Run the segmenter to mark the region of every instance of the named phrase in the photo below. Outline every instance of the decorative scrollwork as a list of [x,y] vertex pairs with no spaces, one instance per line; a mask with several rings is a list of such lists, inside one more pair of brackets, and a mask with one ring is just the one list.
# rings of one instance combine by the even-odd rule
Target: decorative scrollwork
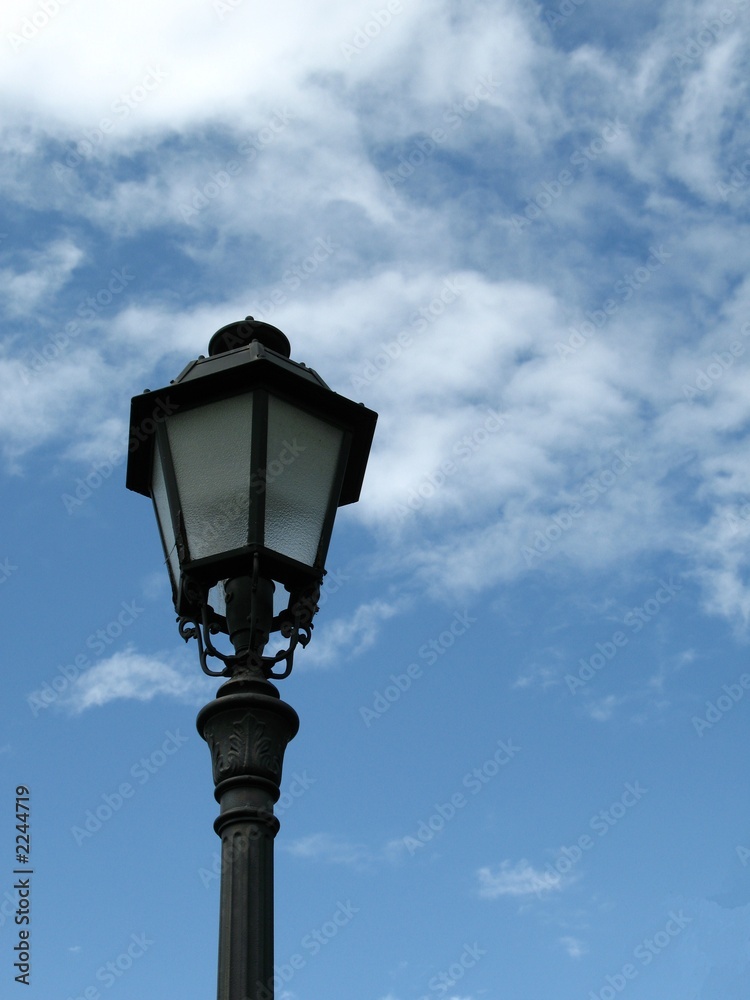
[[[313,627],[312,618],[317,611],[320,594],[320,583],[316,582],[307,588],[290,593],[288,607],[273,619],[271,632],[278,632],[289,641],[288,648],[277,652],[273,657],[258,655],[252,652],[242,655],[226,654],[217,649],[210,636],[228,632],[226,621],[215,613],[208,603],[208,592],[189,583],[191,604],[200,609],[200,621],[194,616],[178,617],[179,634],[187,642],[193,638],[197,641],[201,667],[204,673],[212,677],[232,677],[238,670],[251,666],[251,661],[261,668],[266,679],[283,680],[292,673],[294,653],[298,646],[305,648],[311,640]],[[212,670],[208,665],[209,656],[219,660],[225,665],[221,670]],[[273,668],[283,661],[285,666],[282,672],[276,672]]]
[[[273,629],[290,641],[289,649],[280,651],[274,658],[264,658],[264,667],[267,677],[274,679],[284,679],[291,673],[295,648],[300,644],[304,649],[311,640],[313,627],[312,618],[318,610],[318,603],[320,596],[320,582],[315,582],[306,589],[291,593],[288,606],[281,614],[274,619]],[[287,665],[282,673],[273,673],[273,666],[283,660]]]
[[209,641],[204,644],[201,626],[195,620],[188,617],[180,617],[177,619],[179,632],[182,638],[187,642],[192,638],[197,639],[201,668],[208,676],[217,677],[229,676],[231,672],[227,660],[223,654],[218,654],[223,661],[227,664],[222,671],[213,671],[208,666],[207,659],[208,655],[216,655],[213,645]]

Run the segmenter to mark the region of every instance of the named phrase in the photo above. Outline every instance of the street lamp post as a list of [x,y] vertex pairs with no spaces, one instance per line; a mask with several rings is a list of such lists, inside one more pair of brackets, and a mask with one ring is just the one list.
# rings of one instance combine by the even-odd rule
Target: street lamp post
[[[198,715],[197,728],[210,749],[219,815],[213,825],[222,842],[218,1000],[273,1000],[273,844],[279,825],[272,808],[279,797],[284,751],[300,726],[296,712],[282,700],[272,681],[289,676],[296,647],[310,641],[336,508],[358,500],[377,418],[376,413],[333,392],[313,370],[291,360],[288,339],[277,328],[250,318],[221,328],[211,339],[208,356],[192,361],[168,387],[132,398],[127,487],[153,499],[182,638],[196,638],[203,671],[225,679],[216,696]],[[288,645],[271,656],[263,655],[271,634],[278,632]],[[289,593],[287,607],[274,611],[276,583]],[[212,638],[221,632],[229,636],[233,652],[219,651]]]

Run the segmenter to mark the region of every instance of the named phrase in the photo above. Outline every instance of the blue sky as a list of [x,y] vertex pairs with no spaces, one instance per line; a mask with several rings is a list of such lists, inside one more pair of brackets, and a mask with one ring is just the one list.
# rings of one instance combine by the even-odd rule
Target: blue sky
[[[5,663],[0,742],[0,979],[3,996],[129,1000],[214,996],[218,908],[217,847],[209,753],[195,731],[195,714],[216,690],[177,633],[151,504],[123,487],[130,396],[173,379],[222,325],[253,313],[285,330],[296,359],[381,415],[361,500],[338,517],[314,639],[280,688],[302,720],[286,759],[276,863],[277,996],[290,1000],[613,1000],[746,1000],[750,978],[750,810],[746,793],[750,679],[749,247],[748,7],[744,0],[502,2],[165,0],[114,5],[85,0],[9,0],[0,14],[3,94],[0,241],[0,457],[5,513],[0,568]],[[31,986],[15,984],[15,787],[31,789]]]

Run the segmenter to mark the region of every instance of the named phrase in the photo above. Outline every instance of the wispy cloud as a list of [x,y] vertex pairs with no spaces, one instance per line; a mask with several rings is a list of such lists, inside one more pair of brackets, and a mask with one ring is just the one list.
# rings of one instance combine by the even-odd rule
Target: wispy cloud
[[555,872],[553,877],[543,870],[536,870],[525,858],[514,864],[509,860],[504,860],[495,868],[483,867],[478,870],[477,875],[479,886],[478,891],[481,898],[494,900],[506,896],[518,898],[526,898],[546,893],[559,892],[566,888],[573,880]]
[[512,684],[512,689],[524,689],[532,686],[539,687],[543,690],[557,686],[561,683],[561,673],[564,668],[562,652],[554,650],[548,651],[551,657],[561,661],[554,666],[542,663],[534,663],[525,668]]
[[[62,357],[29,387],[19,383],[28,329],[0,357],[2,448],[11,464],[41,445],[64,439],[69,460],[112,450],[112,411],[144,377],[177,357],[175,372],[229,316],[246,314],[247,274],[228,264],[227,245],[267,247],[253,275],[253,296],[266,319],[300,335],[332,385],[359,396],[382,413],[362,501],[354,515],[379,534],[380,567],[441,598],[538,572],[619,568],[636,558],[669,551],[694,566],[709,611],[748,624],[750,617],[749,557],[724,541],[721,524],[704,513],[728,508],[748,486],[741,433],[749,417],[745,358],[688,404],[680,386],[737,337],[750,305],[747,240],[717,188],[747,156],[743,117],[743,38],[738,19],[695,57],[689,44],[708,8],[666,4],[623,63],[591,44],[562,58],[531,4],[474,4],[457,25],[446,7],[409,6],[352,59],[341,51],[363,26],[342,1],[314,11],[301,5],[293,21],[240,3],[209,32],[174,0],[165,0],[155,22],[150,5],[134,0],[129,21],[116,36],[100,31],[75,4],[61,12],[55,28],[69,32],[70,45],[54,51],[32,38],[0,65],[0,76],[21,94],[3,129],[6,186],[23,208],[85,226],[90,244],[153,234],[202,269],[210,295],[157,292],[141,275],[78,357]],[[64,330],[66,285],[82,254],[63,230],[32,255],[19,253],[0,272],[9,312],[26,316],[42,301],[52,307],[44,322]],[[624,477],[567,528],[532,571],[522,555],[532,539],[565,523],[582,476],[603,467],[622,446],[638,450],[637,474]],[[330,666],[343,648],[361,652],[370,646],[389,608],[369,605],[321,631],[300,664]],[[116,126],[52,185],[50,170],[101,121],[105,109]],[[473,207],[456,194],[509,148],[508,168]],[[250,28],[269,42],[239,85],[231,67]],[[493,81],[463,128],[445,123],[484,77]],[[416,148],[419,164],[394,187],[384,177]],[[163,81],[131,106],[122,101],[148,72]],[[508,412],[507,424],[488,437],[481,428],[490,407]],[[431,122],[446,135],[427,156],[416,143]],[[701,509],[683,504],[686,450]],[[595,151],[604,123],[622,113],[616,140]],[[319,239],[336,245],[320,267],[310,255]],[[601,253],[602,226],[618,230],[617,248]],[[193,198],[203,206],[186,226],[180,208]],[[436,52],[451,52],[452,72],[435,71]],[[439,297],[448,279],[463,289],[448,305]],[[74,78],[61,72],[62,51],[82,69]],[[114,168],[141,158],[150,165],[143,173]],[[521,236],[512,234],[513,212],[530,222]],[[750,189],[744,182],[731,196],[742,205]],[[96,165],[98,182],[88,185],[86,167]],[[150,66],[152,50],[163,54],[163,65]],[[456,329],[471,332],[457,351]],[[570,356],[559,350],[573,338],[577,345]],[[645,204],[631,196],[647,184]],[[675,180],[691,193],[681,200]],[[202,38],[196,51],[184,38]],[[554,98],[547,84],[554,65]]]
[[564,948],[569,956],[574,959],[579,959],[589,952],[587,944],[576,938],[571,936],[565,936],[560,939],[560,943]]
[[340,836],[323,832],[307,836],[283,845],[285,850],[293,856],[301,859],[330,864],[341,865],[359,870],[369,869],[378,860],[377,856],[364,844],[352,842]]
[[44,250],[21,254],[18,268],[6,267],[0,268],[0,307],[12,317],[24,316],[34,310],[46,305],[70,279],[74,271],[84,259],[84,251],[69,239],[54,240]]
[[60,705],[76,716],[89,709],[106,705],[117,700],[149,701],[157,697],[166,697],[189,703],[200,703],[213,694],[216,686],[201,675],[197,662],[185,665],[176,659],[169,660],[137,653],[131,645],[80,674],[59,699]]
[[299,658],[298,662],[300,666],[330,667],[347,662],[348,658],[361,654],[373,646],[377,638],[381,624],[398,614],[404,603],[403,601],[392,602],[378,599],[359,606],[351,616],[323,623],[316,630],[315,639]]
[[589,716],[596,721],[601,722],[605,722],[611,719],[620,700],[616,695],[610,694],[599,699],[590,701],[586,706],[586,711]]

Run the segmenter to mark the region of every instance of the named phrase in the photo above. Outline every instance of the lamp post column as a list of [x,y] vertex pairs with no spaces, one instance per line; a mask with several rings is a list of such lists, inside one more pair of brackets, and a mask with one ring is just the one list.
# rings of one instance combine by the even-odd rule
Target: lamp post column
[[296,735],[300,723],[296,712],[280,698],[277,689],[266,679],[244,676],[224,683],[214,700],[199,711],[197,729],[211,751],[216,796],[221,812],[213,825],[222,842],[218,991],[218,1000],[273,1000],[273,919],[273,847],[279,823],[272,810],[279,796],[284,752],[289,741]]

